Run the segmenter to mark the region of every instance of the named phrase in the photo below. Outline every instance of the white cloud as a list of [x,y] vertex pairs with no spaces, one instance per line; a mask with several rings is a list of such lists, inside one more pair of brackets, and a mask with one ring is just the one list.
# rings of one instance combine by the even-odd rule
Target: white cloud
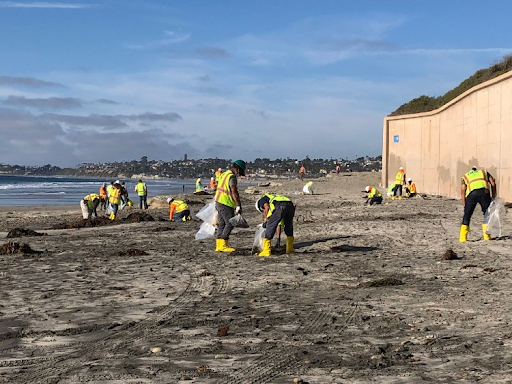
[[135,44],[129,44],[125,45],[126,48],[136,50],[147,50],[163,48],[174,44],[181,43],[190,39],[191,35],[190,33],[181,33],[173,31],[164,31],[165,38],[153,41],[143,43]]

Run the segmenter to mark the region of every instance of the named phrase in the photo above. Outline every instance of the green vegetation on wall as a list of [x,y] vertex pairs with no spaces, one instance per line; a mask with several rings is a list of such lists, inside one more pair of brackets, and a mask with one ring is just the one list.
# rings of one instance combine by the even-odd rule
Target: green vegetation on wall
[[512,55],[507,56],[501,61],[486,69],[479,70],[473,75],[464,81],[455,88],[449,91],[442,96],[436,97],[432,97],[423,95],[404,104],[388,116],[395,116],[433,111],[441,107],[465,92],[470,89],[480,84],[497,77],[511,70],[512,70]]

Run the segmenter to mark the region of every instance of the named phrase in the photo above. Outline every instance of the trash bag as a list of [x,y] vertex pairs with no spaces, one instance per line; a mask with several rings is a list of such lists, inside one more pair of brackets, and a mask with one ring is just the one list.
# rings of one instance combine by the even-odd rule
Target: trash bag
[[212,201],[204,206],[195,216],[207,223],[214,225],[215,225],[217,220],[216,219],[217,212],[215,206],[215,200],[212,200]]
[[488,224],[486,232],[489,235],[493,238],[501,237],[501,227],[499,214],[500,208],[504,206],[504,200],[500,198],[495,198],[491,203],[485,215],[488,219]]
[[203,222],[195,236],[195,240],[201,240],[210,238],[214,236],[215,234],[216,227],[211,224],[207,222]]
[[308,182],[303,188],[303,194],[314,194],[313,187],[312,189],[313,182]]
[[256,231],[254,237],[254,241],[252,249],[252,254],[261,252],[263,248],[263,241],[265,233],[265,229],[262,224],[259,224],[256,229]]
[[105,214],[107,215],[111,215],[109,214],[113,213],[112,205],[109,203],[107,203],[106,211]]
[[235,227],[242,228],[248,228],[249,226],[249,225],[246,220],[245,220],[241,214],[238,214],[236,215],[230,219],[229,218],[229,223]]

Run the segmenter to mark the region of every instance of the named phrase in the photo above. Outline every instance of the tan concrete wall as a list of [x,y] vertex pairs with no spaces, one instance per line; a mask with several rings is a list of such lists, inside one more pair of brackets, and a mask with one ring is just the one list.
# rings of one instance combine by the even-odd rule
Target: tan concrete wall
[[[383,141],[383,162],[382,183],[384,187],[394,183],[394,178],[400,166],[404,167],[406,175],[414,180],[419,193],[438,195],[460,199],[460,178],[474,165],[487,170],[496,178],[498,195],[510,203],[512,199],[512,71],[499,77],[474,87],[438,110],[425,113],[384,118]],[[394,136],[398,136],[398,142],[394,142]]]

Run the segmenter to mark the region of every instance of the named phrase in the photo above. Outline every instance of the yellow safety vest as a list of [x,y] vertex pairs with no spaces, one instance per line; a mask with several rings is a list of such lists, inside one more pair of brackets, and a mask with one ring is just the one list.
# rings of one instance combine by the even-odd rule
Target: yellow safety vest
[[409,192],[412,193],[416,193],[416,187],[414,183],[412,183],[408,186],[409,188]]
[[227,170],[219,176],[219,181],[215,195],[215,201],[219,203],[230,207],[235,208],[237,205],[236,201],[231,197],[231,190],[229,184],[231,177],[236,177],[231,170]]
[[269,204],[270,208],[268,212],[267,217],[270,217],[274,211],[275,210],[275,206],[274,202],[288,202],[292,201],[288,198],[284,196],[278,195],[276,195],[264,194],[270,198]]
[[178,213],[189,209],[189,207],[185,202],[177,200],[174,200],[171,204],[172,207],[174,204],[175,209],[173,210]]
[[473,190],[480,189],[484,189],[488,191],[490,190],[489,185],[487,178],[487,171],[483,170],[471,170],[465,174],[462,178],[466,185],[467,186],[465,195],[468,196]]
[[405,173],[399,172],[398,172],[396,176],[395,183],[395,184],[404,185],[405,183]]
[[146,190],[145,192],[146,186],[146,184],[142,182],[137,184],[136,188],[138,196],[142,196],[146,195]]
[[196,180],[196,182],[195,191],[198,192],[202,191],[203,189],[201,182],[198,180]]
[[91,209],[93,208],[92,203],[95,199],[99,199],[100,198],[98,194],[97,194],[92,193],[84,197],[84,199],[86,202],[89,208]]
[[368,198],[379,197],[383,196],[381,194],[376,188],[372,187],[372,188],[368,195]]
[[120,204],[120,199],[121,189],[117,188],[112,188],[112,189],[109,196],[109,202],[113,204]]

